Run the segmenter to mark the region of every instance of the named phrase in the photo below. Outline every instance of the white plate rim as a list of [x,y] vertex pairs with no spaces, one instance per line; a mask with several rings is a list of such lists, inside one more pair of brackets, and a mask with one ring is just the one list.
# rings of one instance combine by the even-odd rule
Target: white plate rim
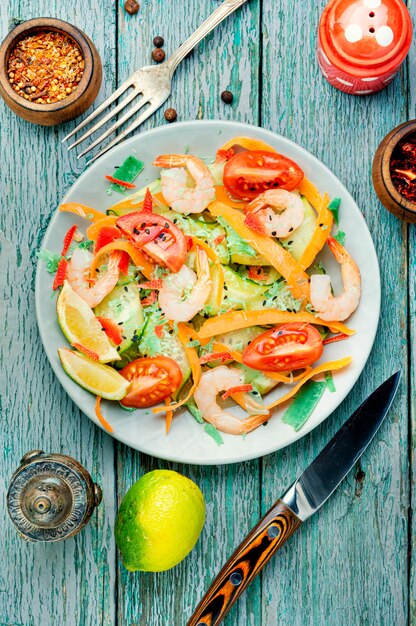
[[[217,133],[223,130],[232,130],[235,136],[245,136],[250,133],[267,142],[275,143],[276,141],[306,155],[307,159],[321,170],[329,180],[341,189],[344,197],[348,198],[356,213],[356,218],[361,222],[360,226],[365,231],[371,243],[371,254],[376,272],[373,278],[375,322],[371,328],[367,349],[363,352],[361,365],[356,367],[349,386],[339,394],[338,404],[331,410],[323,410],[319,420],[314,422],[308,421],[300,431],[295,432],[292,441],[279,445],[275,443],[265,447],[260,451],[244,454],[203,459],[190,455],[161,454],[146,446],[132,445],[128,438],[116,433],[111,434],[118,441],[143,453],[168,461],[194,465],[219,465],[243,462],[262,457],[277,451],[301,439],[325,421],[340,405],[354,387],[366,364],[374,343],[379,321],[381,301],[381,286],[379,264],[373,241],[364,217],[352,196],[344,185],[329,168],[310,152],[292,140],[266,129],[245,123],[221,120],[195,120],[175,123],[175,129],[206,126],[216,128]],[[90,410],[86,409],[82,395],[86,393],[81,387],[79,396],[73,394],[70,389],[72,381],[65,373],[62,367],[55,367],[52,350],[48,344],[47,329],[42,316],[43,304],[41,297],[41,281],[46,272],[38,260],[35,283],[35,308],[39,332],[47,357],[56,376],[68,395],[78,408],[97,425],[104,430],[95,415],[93,395],[87,394],[92,400]],[[161,126],[137,134],[127,139],[106,153],[85,170],[80,175],[63,197],[61,203],[67,202],[69,197],[97,167],[110,157],[125,150],[137,142],[157,134],[164,133],[173,126]],[[42,239],[41,248],[53,230],[59,215],[57,208],[52,214],[49,224]]]

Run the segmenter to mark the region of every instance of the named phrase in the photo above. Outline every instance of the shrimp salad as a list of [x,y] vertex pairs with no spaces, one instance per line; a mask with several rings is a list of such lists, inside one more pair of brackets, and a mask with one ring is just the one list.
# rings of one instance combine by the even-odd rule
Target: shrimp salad
[[[178,408],[184,407],[221,440],[219,432],[243,436],[270,420],[276,406],[284,405],[283,420],[297,430],[306,422],[322,396],[324,388],[334,391],[332,373],[349,365],[350,357],[328,362],[324,352],[328,343],[347,340],[355,331],[345,324],[359,305],[361,290],[360,270],[345,245],[345,234],[337,229],[340,199],[322,195],[295,162],[261,141],[239,136],[219,148],[215,158],[208,159],[189,154],[158,154],[152,164],[161,170],[158,179],[138,190],[131,180],[124,183],[116,175],[105,177],[118,185],[122,199],[105,212],[77,203],[62,204],[59,209],[85,218],[85,230],[75,224],[68,232],[51,273],[55,272],[54,289],[59,293],[57,304],[58,321],[71,346],[58,351],[66,373],[97,397],[96,414],[107,429],[112,430],[100,411],[100,398],[115,400],[126,410],[146,409],[166,415],[166,433],[170,428]],[[334,259],[344,286],[334,291],[333,280],[317,257],[326,248]],[[279,385],[283,391],[278,400],[268,401],[268,393]],[[234,411],[233,405],[239,405],[245,412]]]

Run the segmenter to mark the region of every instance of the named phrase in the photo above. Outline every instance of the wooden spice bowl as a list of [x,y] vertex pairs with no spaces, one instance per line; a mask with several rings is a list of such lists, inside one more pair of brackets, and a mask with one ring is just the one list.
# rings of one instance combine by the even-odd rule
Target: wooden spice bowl
[[[20,24],[7,35],[0,47],[0,95],[12,111],[24,119],[32,123],[48,126],[55,125],[76,118],[92,105],[98,94],[102,80],[102,65],[97,49],[89,38],[78,28],[62,20],[47,17],[31,19]],[[10,55],[18,43],[27,36],[34,35],[41,32],[58,32],[67,36],[75,42],[79,47],[84,60],[84,70],[81,80],[72,92],[61,100],[51,103],[39,103],[28,100],[15,92],[10,83],[7,71]]]
[[376,152],[373,162],[372,173],[373,185],[378,196],[384,207],[400,219],[406,222],[412,223],[416,223],[416,204],[401,195],[392,182],[390,171],[390,164],[393,153],[398,143],[407,136],[416,133],[416,120],[411,120],[400,125],[393,129],[381,142]]

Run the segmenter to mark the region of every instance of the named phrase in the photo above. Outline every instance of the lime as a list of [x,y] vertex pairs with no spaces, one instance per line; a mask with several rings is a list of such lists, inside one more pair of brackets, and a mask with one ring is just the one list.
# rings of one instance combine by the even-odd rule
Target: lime
[[76,382],[82,387],[97,396],[110,400],[121,400],[125,396],[130,383],[113,368],[90,360],[86,357],[78,352],[72,351],[67,348],[61,348],[58,352],[62,365],[66,373]]
[[168,570],[182,561],[195,546],[205,521],[205,506],[203,494],[195,483],[177,472],[168,470],[154,470],[141,477],[129,490],[122,501],[116,518],[115,531],[115,538],[125,566],[130,571],[148,571],[155,572]]
[[63,333],[71,344],[77,343],[94,352],[99,356],[99,361],[103,363],[120,359],[120,356],[103,331],[100,323],[87,303],[75,292],[66,280],[57,301],[57,311],[58,321]]

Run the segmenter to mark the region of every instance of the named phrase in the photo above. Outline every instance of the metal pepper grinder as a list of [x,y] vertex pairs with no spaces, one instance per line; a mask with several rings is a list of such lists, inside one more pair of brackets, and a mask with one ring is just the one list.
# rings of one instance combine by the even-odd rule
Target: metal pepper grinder
[[94,510],[101,503],[102,493],[100,486],[94,483],[88,471],[74,459],[66,455],[45,453],[41,450],[33,450],[23,456],[20,467],[13,474],[7,495],[7,508],[12,521],[22,538],[27,541],[40,541],[53,542],[66,539],[78,533],[88,522]]

